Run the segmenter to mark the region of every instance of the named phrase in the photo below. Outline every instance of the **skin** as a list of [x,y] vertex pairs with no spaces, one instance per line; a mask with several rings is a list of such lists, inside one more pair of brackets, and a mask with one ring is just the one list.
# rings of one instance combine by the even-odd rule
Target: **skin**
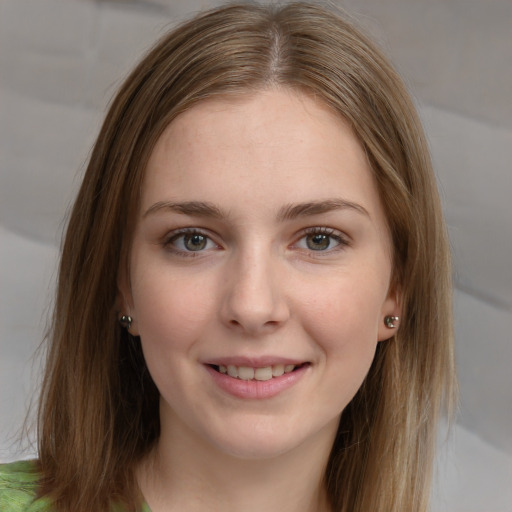
[[[304,94],[285,89],[272,89],[245,96],[204,101],[173,121],[160,138],[149,161],[143,185],[140,211],[129,258],[129,273],[119,285],[123,311],[133,316],[132,334],[140,336],[146,362],[161,395],[161,437],[154,451],[139,469],[139,484],[152,510],[273,510],[286,511],[327,510],[322,478],[341,412],[357,392],[372,362],[377,343],[394,334],[384,323],[385,315],[399,315],[396,292],[389,289],[391,273],[391,245],[386,220],[365,153],[347,123],[322,104]],[[227,357],[287,359],[307,363],[295,384],[269,399],[245,399],[231,395],[216,385],[207,364]]]

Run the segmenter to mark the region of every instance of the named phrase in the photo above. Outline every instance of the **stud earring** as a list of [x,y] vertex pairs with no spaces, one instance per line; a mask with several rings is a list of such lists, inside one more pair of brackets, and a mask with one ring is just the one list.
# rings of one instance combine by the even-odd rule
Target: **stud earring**
[[389,315],[384,318],[384,322],[386,326],[387,327],[391,329],[396,327],[400,319],[398,316],[393,316]]
[[128,315],[124,315],[120,318],[119,322],[121,325],[121,326],[125,328],[129,331],[132,323],[132,317]]

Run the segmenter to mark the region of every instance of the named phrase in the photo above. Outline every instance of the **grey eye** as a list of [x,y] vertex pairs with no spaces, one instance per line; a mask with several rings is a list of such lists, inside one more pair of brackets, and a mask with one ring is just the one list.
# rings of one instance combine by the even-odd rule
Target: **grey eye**
[[171,238],[165,245],[179,253],[189,253],[205,251],[216,248],[217,246],[209,236],[199,232],[192,231],[190,232],[184,232],[178,233]]
[[299,249],[316,252],[330,252],[344,247],[349,245],[341,233],[330,228],[324,227],[320,227],[308,229],[304,235],[296,242],[295,247]]
[[322,251],[327,249],[331,246],[332,236],[320,233],[308,235],[306,237],[306,244],[309,249],[315,251]]
[[190,251],[200,251],[206,248],[208,240],[206,236],[199,234],[193,234],[189,235],[183,235],[183,243],[185,248]]

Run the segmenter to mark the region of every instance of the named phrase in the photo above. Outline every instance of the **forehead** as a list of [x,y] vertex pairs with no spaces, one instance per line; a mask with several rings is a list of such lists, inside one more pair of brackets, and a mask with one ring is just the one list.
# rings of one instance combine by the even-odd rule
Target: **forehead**
[[365,152],[347,122],[324,104],[303,93],[287,89],[271,89],[248,95],[203,101],[182,114],[169,125],[157,142],[149,160],[144,181],[141,208],[148,208],[153,201],[168,200],[236,201],[237,197],[244,197],[243,206],[266,204],[270,207],[284,201],[291,202],[322,199],[337,194],[354,201],[362,202],[377,214],[381,214],[378,195],[371,170]]

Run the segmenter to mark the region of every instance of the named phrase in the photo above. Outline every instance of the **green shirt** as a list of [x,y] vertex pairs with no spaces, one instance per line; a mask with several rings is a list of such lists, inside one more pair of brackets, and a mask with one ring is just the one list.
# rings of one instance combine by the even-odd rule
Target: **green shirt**
[[35,500],[38,487],[38,481],[40,477],[35,461],[21,461],[12,463],[0,465],[0,512],[51,512],[51,506],[48,500],[43,499]]
[[[40,476],[36,461],[20,461],[8,464],[0,464],[0,512],[51,512],[54,510],[51,501],[45,498],[36,499],[38,488],[38,483]],[[151,512],[147,505],[143,504],[140,512]],[[119,507],[113,507],[114,512],[123,512],[123,509]]]

